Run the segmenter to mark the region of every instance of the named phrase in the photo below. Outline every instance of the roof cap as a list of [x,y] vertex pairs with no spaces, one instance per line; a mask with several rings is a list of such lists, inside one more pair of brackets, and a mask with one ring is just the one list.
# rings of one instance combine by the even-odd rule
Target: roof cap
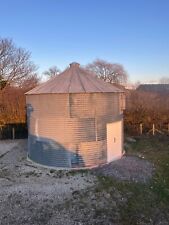
[[80,65],[80,64],[76,62],[73,62],[69,64],[71,68],[72,67],[79,67]]

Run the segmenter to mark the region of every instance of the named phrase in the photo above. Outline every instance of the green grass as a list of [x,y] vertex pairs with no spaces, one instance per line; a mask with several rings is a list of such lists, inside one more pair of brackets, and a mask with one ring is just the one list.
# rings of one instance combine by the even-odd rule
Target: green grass
[[131,153],[133,154],[138,153],[144,156],[144,158],[150,161],[155,164],[156,170],[156,171],[151,184],[152,190],[152,191],[156,192],[159,201],[165,202],[169,204],[169,137],[162,136],[160,137],[148,137],[142,138],[137,140],[137,142],[132,144],[131,148],[129,151],[130,155]]
[[118,181],[111,178],[105,177],[99,177],[99,185],[95,191],[102,191],[104,190],[110,193],[113,186],[127,201],[117,204],[120,209],[120,223],[124,225],[147,224],[155,224],[156,219],[163,223],[169,224],[169,137],[143,137],[141,138],[137,138],[135,143],[132,143],[128,149],[127,154],[132,155],[140,155],[154,164],[156,169],[154,175],[152,179],[149,183],[145,184]]
[[[128,146],[126,154],[131,155],[140,155],[154,164],[155,170],[153,177],[148,183],[140,183],[118,180],[111,177],[103,176],[98,176],[98,181],[95,186],[91,187],[86,190],[78,192],[73,192],[73,198],[65,203],[62,208],[70,212],[71,216],[76,218],[84,224],[99,224],[138,225],[159,225],[157,224],[165,225],[169,224],[169,137],[162,137],[144,137],[136,138],[136,142],[128,144]],[[73,171],[67,174],[70,175],[75,175],[80,171]],[[84,173],[85,170],[79,172]],[[85,172],[90,173],[90,170]]]

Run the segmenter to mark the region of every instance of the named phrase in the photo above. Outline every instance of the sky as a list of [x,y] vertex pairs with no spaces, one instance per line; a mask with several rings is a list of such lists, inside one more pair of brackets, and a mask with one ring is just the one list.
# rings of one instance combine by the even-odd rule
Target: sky
[[169,76],[169,0],[26,0],[0,0],[0,38],[12,38],[14,42],[18,47],[22,47],[31,52],[31,59],[38,67],[39,74],[51,67],[55,65],[62,70],[74,61],[78,62],[82,65],[89,63],[98,58],[106,60],[113,63],[119,63],[123,65],[129,76],[132,82],[140,81],[143,82],[158,80],[160,77]]

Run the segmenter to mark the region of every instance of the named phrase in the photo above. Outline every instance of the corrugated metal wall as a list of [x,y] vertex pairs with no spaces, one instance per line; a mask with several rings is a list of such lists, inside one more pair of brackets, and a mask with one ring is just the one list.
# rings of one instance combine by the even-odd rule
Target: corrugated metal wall
[[106,124],[123,118],[118,116],[121,114],[120,95],[119,93],[84,93],[82,94],[52,94],[30,95],[26,95],[27,105],[31,106],[31,113],[28,113],[29,129],[29,156],[32,160],[48,166],[65,167],[77,167],[94,166],[107,162],[107,143]]

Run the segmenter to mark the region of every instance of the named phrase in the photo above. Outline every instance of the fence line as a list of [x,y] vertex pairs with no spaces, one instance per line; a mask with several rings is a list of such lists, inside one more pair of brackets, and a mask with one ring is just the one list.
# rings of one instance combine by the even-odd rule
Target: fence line
[[132,134],[134,135],[138,134],[136,135],[148,134],[152,134],[153,136],[157,134],[169,134],[169,123],[167,124],[163,124],[161,127],[161,124],[159,129],[159,126],[154,123],[150,124],[136,123],[138,124],[130,124],[124,123],[124,128],[126,133]]
[[27,126],[26,123],[18,123],[16,124],[10,124],[0,125],[0,140],[11,139],[23,139],[27,138],[28,134],[27,130]]

